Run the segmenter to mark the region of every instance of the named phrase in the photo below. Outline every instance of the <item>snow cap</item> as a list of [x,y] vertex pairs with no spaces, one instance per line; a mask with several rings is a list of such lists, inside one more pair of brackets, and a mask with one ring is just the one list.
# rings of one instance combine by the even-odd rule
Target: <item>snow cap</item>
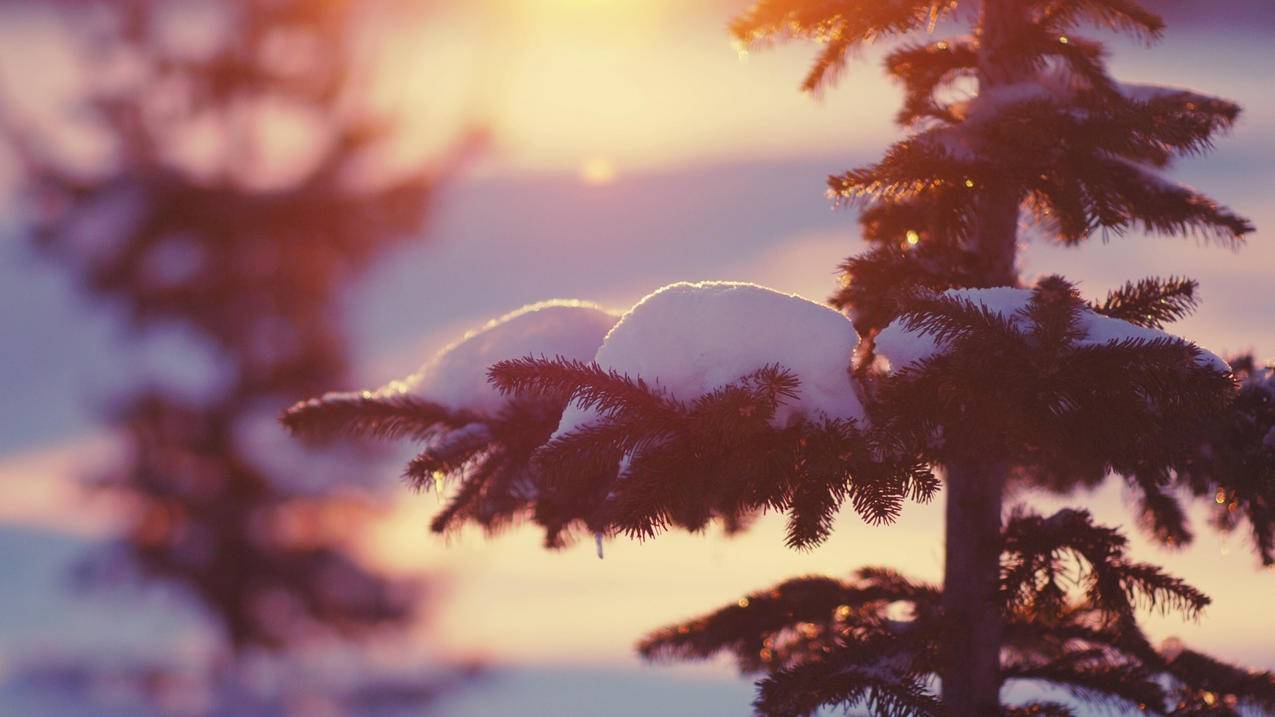
[[491,321],[444,348],[428,363],[404,381],[395,381],[377,393],[409,392],[453,410],[466,410],[488,416],[497,415],[508,399],[487,381],[487,370],[497,362],[529,356],[551,358],[558,356],[568,359],[590,361],[617,320],[619,315],[592,303],[573,300],[553,300],[526,306]]
[[[781,405],[773,421],[783,427],[800,416],[864,420],[864,412],[849,370],[859,338],[848,318],[831,308],[799,296],[741,282],[683,282],[666,286],[643,298],[618,321],[594,359],[603,368],[644,380],[680,400],[691,400],[775,363],[799,378],[798,397]],[[597,414],[581,411],[573,402],[565,411],[557,436],[590,422]]]
[[[895,319],[876,336],[874,349],[876,354],[887,361],[891,371],[939,353],[944,347],[938,344],[933,335],[909,330],[901,319]],[[1152,340],[1177,337],[1160,330],[1141,326],[1122,320],[1103,315],[1089,309],[1081,309],[1079,317],[1079,327],[1084,333],[1084,338],[1077,342],[1081,346],[1113,343],[1129,339]],[[1032,290],[1008,287],[977,289],[950,289],[944,292],[945,296],[968,300],[1012,321],[1019,331],[1029,331],[1030,324],[1023,312],[1031,301]],[[1202,349],[1196,363],[1221,372],[1230,372],[1230,367],[1223,359]]]

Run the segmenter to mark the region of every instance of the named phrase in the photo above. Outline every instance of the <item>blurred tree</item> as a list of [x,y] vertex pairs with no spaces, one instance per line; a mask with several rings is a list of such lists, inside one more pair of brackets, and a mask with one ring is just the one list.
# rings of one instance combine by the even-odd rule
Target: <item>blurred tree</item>
[[[47,3],[64,15],[80,41],[92,82],[82,105],[108,148],[104,162],[69,163],[57,137],[30,130],[9,116],[9,136],[24,168],[30,236],[47,254],[73,271],[88,293],[123,309],[137,332],[186,336],[188,353],[175,358],[189,365],[207,350],[213,375],[187,371],[193,387],[152,385],[119,400],[114,417],[130,449],[125,463],[102,470],[96,485],[127,500],[126,532],[114,551],[91,566],[99,577],[123,571],[177,585],[199,603],[224,634],[226,650],[210,678],[220,681],[239,656],[262,652],[284,653],[324,637],[358,642],[415,619],[422,585],[385,576],[353,556],[345,543],[367,511],[352,488],[307,486],[315,467],[269,438],[274,414],[290,401],[347,378],[348,347],[340,322],[340,293],[378,254],[423,234],[435,188],[471,144],[459,139],[454,154],[396,177],[377,176],[373,152],[389,138],[389,125],[370,108],[354,42],[368,4],[350,1],[269,0],[175,3],[156,0]],[[430,685],[416,684],[417,697],[427,698]],[[302,149],[279,157],[280,145]]]
[[[1177,645],[1153,648],[1135,622],[1140,606],[1198,614],[1209,598],[1157,567],[1129,561],[1123,536],[1073,509],[1044,518],[1020,508],[1003,521],[1007,485],[1068,493],[1118,474],[1141,497],[1140,518],[1166,544],[1190,540],[1180,497],[1204,498],[1224,530],[1247,524],[1263,564],[1275,562],[1275,381],[1248,356],[1226,363],[1158,329],[1194,308],[1196,284],[1183,278],[1145,278],[1088,303],[1068,281],[1052,275],[1021,289],[1016,257],[1025,215],[1037,236],[1067,245],[1130,231],[1192,236],[1236,248],[1253,228],[1246,219],[1159,174],[1175,157],[1202,152],[1237,120],[1238,105],[1187,90],[1125,85],[1108,76],[1103,46],[1076,33],[1088,23],[1154,41],[1165,27],[1160,17],[1133,0],[760,0],[731,26],[740,43],[754,48],[797,37],[822,44],[802,88],[815,93],[833,83],[854,50],[871,41],[969,25],[970,34],[901,45],[886,57],[886,68],[905,88],[899,123],[915,131],[876,163],[828,179],[834,197],[863,204],[860,220],[870,249],[843,264],[844,286],[832,299],[865,338],[852,362],[866,412],[862,417],[778,419],[804,390],[802,374],[761,362],[734,382],[679,396],[668,375],[616,370],[614,348],[624,334],[637,367],[673,350],[658,331],[633,329],[655,293],[612,328],[593,363],[563,356],[512,355],[492,366],[491,381],[513,399],[499,416],[484,415],[398,390],[298,403],[284,419],[295,432],[322,435],[353,433],[424,439],[426,448],[408,470],[416,480],[453,475],[462,484],[442,522],[461,516],[493,528],[527,514],[546,529],[548,544],[560,545],[571,528],[647,537],[672,526],[697,531],[715,518],[736,530],[761,510],[788,513],[790,545],[803,548],[824,539],[845,502],[872,523],[891,520],[907,499],[929,499],[942,476],[946,502],[945,576],[941,587],[914,583],[885,568],[865,569],[854,581],[798,578],[652,636],[641,646],[645,655],[696,658],[733,652],[744,670],[766,672],[755,707],[765,715],[810,715],[825,707],[862,707],[878,715],[1071,715],[1075,701],[1003,705],[1003,686],[1023,681],[1063,688],[1080,700],[1158,714],[1275,713],[1275,675],[1235,668]],[[712,327],[689,340],[723,342],[694,355],[701,372],[714,356],[729,357],[740,335]],[[752,315],[755,333],[774,317]]]

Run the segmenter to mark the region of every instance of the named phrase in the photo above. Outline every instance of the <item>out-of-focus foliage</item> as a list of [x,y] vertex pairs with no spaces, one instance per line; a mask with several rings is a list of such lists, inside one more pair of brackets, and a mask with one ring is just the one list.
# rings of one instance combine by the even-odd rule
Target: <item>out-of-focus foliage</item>
[[[377,176],[371,151],[388,138],[388,123],[365,105],[350,42],[368,4],[350,1],[264,0],[183,4],[146,0],[48,4],[71,28],[91,83],[79,109],[109,146],[105,159],[88,168],[64,161],[60,137],[25,126],[18,115],[6,116],[9,140],[24,169],[28,232],[38,248],[72,272],[88,295],[122,309],[138,334],[166,332],[193,339],[191,351],[210,351],[215,376],[190,376],[208,390],[156,385],[116,399],[113,418],[130,450],[122,464],[101,467],[94,485],[127,500],[126,531],[113,550],[95,559],[88,574],[113,580],[122,574],[174,584],[197,602],[224,636],[223,653],[210,666],[262,649],[284,654],[320,637],[358,642],[415,620],[422,585],[381,574],[352,553],[346,544],[368,511],[355,490],[333,491],[306,485],[312,467],[269,436],[278,410],[306,394],[347,380],[348,346],[339,318],[341,292],[375,256],[422,235],[436,185],[457,157],[429,161],[399,176]],[[282,133],[311,139],[297,155],[269,162],[272,139]]]

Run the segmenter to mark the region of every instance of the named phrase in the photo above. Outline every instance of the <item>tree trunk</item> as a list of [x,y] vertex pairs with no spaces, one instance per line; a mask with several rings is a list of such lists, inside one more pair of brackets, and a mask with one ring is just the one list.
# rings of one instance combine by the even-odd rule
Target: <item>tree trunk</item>
[[1000,537],[1002,498],[1007,472],[1006,465],[971,462],[952,463],[946,467],[946,551],[943,604],[947,629],[944,634],[945,668],[942,674],[942,697],[949,714],[964,717],[985,717],[999,712],[999,658],[1001,635],[1001,617],[997,602],[1000,562]]
[[[1018,219],[1022,196],[1016,188],[976,187],[978,193],[973,224],[971,228],[970,248],[977,253],[981,279],[991,285],[1013,285],[1017,283],[1016,260]],[[1026,0],[983,0],[978,30],[979,47],[977,75],[980,95],[994,91],[998,87],[1017,83],[1030,78],[1035,71],[1013,55],[1012,44],[1021,38],[1028,23]]]
[[[946,623],[942,696],[947,713],[959,717],[990,717],[999,713],[1001,618],[997,597],[999,580],[1001,512],[1008,465],[992,460],[965,459],[946,465],[945,568],[943,602]],[[1016,285],[1017,229],[1021,196],[1012,190],[980,186],[970,243],[978,258],[980,278],[988,285]],[[983,0],[979,25],[979,49],[978,76],[980,94],[1026,79],[1032,70],[1014,62],[1005,48],[1021,35],[1027,23],[1027,3],[1022,0]]]

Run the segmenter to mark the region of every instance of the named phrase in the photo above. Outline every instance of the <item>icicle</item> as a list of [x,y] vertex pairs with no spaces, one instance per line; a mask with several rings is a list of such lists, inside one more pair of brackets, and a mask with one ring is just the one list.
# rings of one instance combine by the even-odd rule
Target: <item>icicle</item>
[[597,557],[600,559],[604,559],[603,536],[602,532],[595,532],[595,541]]
[[436,496],[442,497],[445,488],[446,474],[441,471],[433,471],[433,485]]

